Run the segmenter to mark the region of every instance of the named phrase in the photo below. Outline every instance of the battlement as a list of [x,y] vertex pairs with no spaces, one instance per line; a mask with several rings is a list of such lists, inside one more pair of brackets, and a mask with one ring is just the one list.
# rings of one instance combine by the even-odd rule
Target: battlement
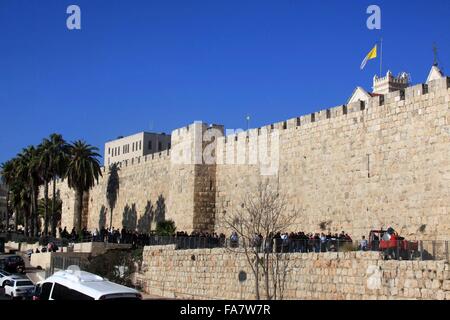
[[[371,114],[379,107],[383,106],[387,108],[394,104],[401,102],[407,104],[420,97],[427,99],[429,94],[435,97],[448,94],[450,86],[450,77],[443,78],[397,90],[383,94],[372,95],[367,101],[357,101],[321,110],[308,114],[244,131],[223,135],[224,125],[210,124],[198,121],[172,131],[172,144],[177,152],[186,153],[185,149],[193,149],[200,144],[204,148],[205,142],[200,139],[206,131],[214,128],[220,130],[221,136],[216,137],[217,148],[217,164],[224,164],[228,161],[238,163],[243,161],[238,154],[249,153],[250,149],[256,146],[263,140],[269,144],[274,133],[281,134],[286,130],[296,130],[302,128],[311,128],[320,125],[325,122],[330,122],[357,113]],[[118,162],[119,167],[128,167],[158,161],[171,161],[173,150],[169,149],[157,153],[136,157]],[[197,164],[194,160],[202,156],[194,154],[189,158]],[[407,80],[395,78],[403,84]],[[107,171],[104,166],[103,172]],[[395,79],[390,75],[386,76]]]
[[393,76],[392,72],[388,70],[386,76],[382,77],[374,76],[373,81],[373,93],[376,94],[387,94],[387,93],[407,88],[409,85],[409,75],[403,71],[398,77]]
[[389,70],[387,74],[387,75],[383,77],[378,77],[380,76],[375,75],[373,79],[374,84],[387,81],[394,83],[403,84],[409,84],[409,80],[407,75],[408,74],[404,73],[398,77],[393,76],[393,75]]
[[407,103],[420,96],[427,98],[427,94],[440,95],[448,94],[450,86],[450,77],[444,77],[444,78],[432,81],[427,84],[419,84],[384,94],[375,95],[370,97],[368,101],[358,101],[329,108],[318,111],[286,120],[251,129],[237,133],[233,133],[218,139],[222,143],[229,143],[235,141],[244,140],[248,141],[250,137],[253,137],[273,132],[275,130],[284,130],[293,129],[306,126],[313,126],[323,121],[331,121],[336,118],[343,117],[353,113],[366,111],[368,112],[373,108],[381,106],[394,104],[401,101]]
[[[150,164],[154,164],[161,161],[170,161],[171,151],[170,149],[156,153],[150,154],[144,156],[132,157],[134,158],[124,160],[116,163],[118,167],[122,169],[123,168],[136,166],[141,165],[146,163]],[[108,166],[102,166],[101,169],[103,173],[108,172]]]

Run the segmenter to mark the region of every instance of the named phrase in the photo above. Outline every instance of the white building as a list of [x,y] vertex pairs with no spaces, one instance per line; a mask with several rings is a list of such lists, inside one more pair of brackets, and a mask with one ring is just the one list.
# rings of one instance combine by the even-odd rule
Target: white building
[[171,136],[164,133],[159,134],[157,133],[141,132],[136,134],[124,137],[120,137],[117,139],[105,143],[104,156],[104,166],[106,167],[115,163],[146,155],[163,151],[171,148]]

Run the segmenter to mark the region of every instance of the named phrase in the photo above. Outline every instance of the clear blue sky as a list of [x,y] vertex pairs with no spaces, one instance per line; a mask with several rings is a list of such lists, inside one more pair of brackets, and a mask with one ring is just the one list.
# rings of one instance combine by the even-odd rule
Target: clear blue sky
[[[13,156],[27,145],[39,143],[42,138],[53,132],[61,133],[69,141],[80,138],[102,149],[106,140],[141,131],[169,131],[197,120],[223,124],[228,128],[246,128],[246,113],[251,115],[250,127],[256,127],[345,103],[357,84],[370,89],[372,78],[379,68],[378,61],[370,61],[364,71],[358,70],[362,59],[380,37],[384,38],[384,66],[396,73],[410,71],[414,83],[424,82],[433,61],[432,44],[437,41],[441,66],[450,71],[450,1],[374,1],[228,0],[167,0],[161,1],[139,0],[0,0],[0,163]],[[382,31],[371,31],[366,28],[366,8],[371,4],[378,4],[382,11]],[[82,30],[70,31],[66,28],[66,7],[75,3],[81,7]]]

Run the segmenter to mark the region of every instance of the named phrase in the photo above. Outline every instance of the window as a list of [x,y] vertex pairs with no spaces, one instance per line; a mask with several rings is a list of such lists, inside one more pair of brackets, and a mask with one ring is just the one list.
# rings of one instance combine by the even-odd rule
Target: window
[[328,108],[326,111],[326,117],[327,119],[331,118],[331,112]]
[[171,149],[171,143],[168,143],[168,149]]
[[42,284],[42,288],[39,296],[40,300],[48,300],[50,296],[51,288],[52,290],[53,283],[49,282]]
[[95,299],[91,297],[75,290],[71,289],[67,298],[67,300],[93,300]]
[[152,141],[148,141],[148,149],[151,150],[152,148]]
[[68,299],[66,298],[67,296],[70,291],[70,289],[64,286],[57,283],[55,283],[53,289],[51,297],[55,300],[64,300]]
[[160,142],[158,142],[158,151],[161,151],[162,149],[162,143]]
[[142,150],[142,141],[139,141],[139,150]]
[[111,151],[110,148],[108,148],[108,154],[109,156]]
[[132,146],[132,152],[134,152],[135,146],[134,148],[135,145],[133,141]]
[[65,286],[55,283],[52,294],[52,299],[57,300],[94,300],[93,298],[75,290],[69,288]]

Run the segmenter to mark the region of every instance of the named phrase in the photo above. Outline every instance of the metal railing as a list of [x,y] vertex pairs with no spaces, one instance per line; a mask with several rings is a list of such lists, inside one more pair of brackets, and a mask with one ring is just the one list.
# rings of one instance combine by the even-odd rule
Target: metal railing
[[403,240],[383,242],[384,241],[374,241],[370,243],[366,243],[359,241],[354,241],[335,239],[328,239],[324,241],[317,239],[272,239],[251,241],[248,244],[241,240],[232,240],[228,238],[192,237],[164,237],[152,236],[146,245],[150,246],[163,245],[175,245],[176,250],[191,249],[226,248],[237,249],[246,246],[260,252],[293,253],[313,253],[336,252],[365,251],[377,251],[382,253],[383,258],[387,259],[404,260],[445,260],[450,261],[449,242],[444,240],[438,241],[425,240],[421,241],[409,241]]

